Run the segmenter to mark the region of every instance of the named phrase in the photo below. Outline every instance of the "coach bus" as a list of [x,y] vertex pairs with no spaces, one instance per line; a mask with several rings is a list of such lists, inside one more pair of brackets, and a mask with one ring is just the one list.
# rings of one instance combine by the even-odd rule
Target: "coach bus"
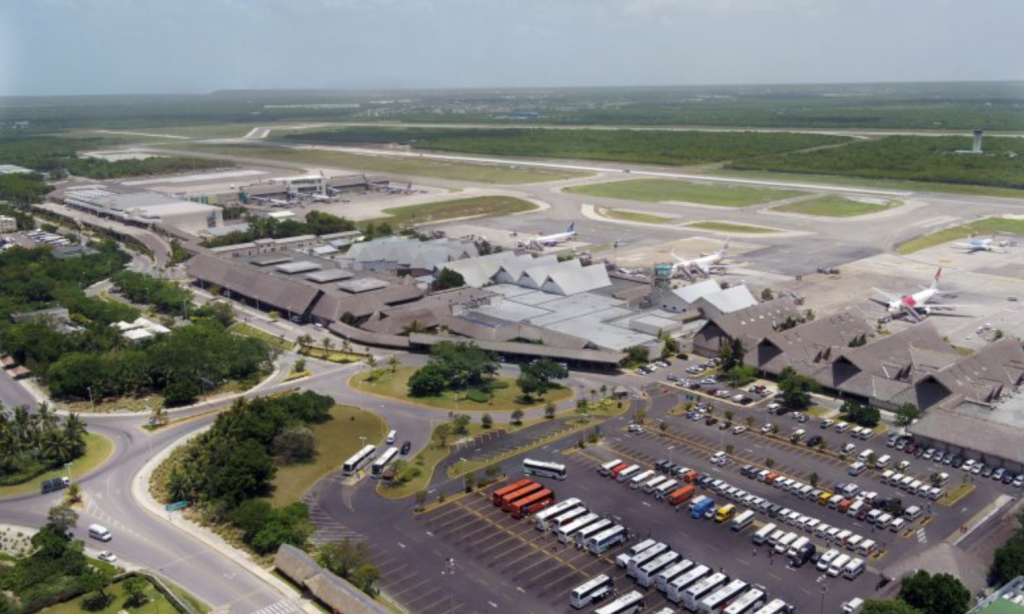
[[667,592],[669,584],[674,580],[682,576],[689,570],[694,567],[695,563],[688,559],[684,559],[675,563],[662,571],[655,577],[655,587],[662,592]]
[[599,515],[591,512],[580,517],[567,524],[564,524],[555,529],[555,534],[560,543],[567,544],[573,540],[574,534],[590,525],[595,523],[601,519]]
[[711,570],[706,565],[698,565],[670,582],[666,591],[666,598],[673,603],[678,604],[682,601],[685,591],[691,586],[707,577]]
[[379,477],[391,462],[393,462],[399,451],[397,447],[389,447],[371,466],[371,474],[375,477]]
[[564,480],[567,475],[566,466],[558,463],[539,461],[526,458],[523,462],[523,470],[526,475],[531,475],[555,479]]
[[669,550],[669,546],[661,541],[652,546],[643,550],[634,556],[628,561],[627,568],[627,574],[629,577],[636,578],[641,566],[651,561],[663,553]]
[[512,518],[519,519],[527,515],[534,514],[551,505],[555,500],[555,495],[550,489],[543,489],[511,503],[511,514]]
[[618,467],[622,463],[621,459],[615,459],[615,460],[604,463],[598,467],[598,473],[603,476],[609,476],[614,468]]
[[721,611],[725,606],[748,590],[749,586],[744,580],[736,579],[731,582],[727,585],[717,590],[706,597],[698,604],[697,611],[701,614],[708,614]]
[[648,588],[655,584],[655,576],[681,559],[681,555],[674,551],[669,551],[664,553],[640,567],[637,573],[636,578],[637,583],[644,588]]
[[600,555],[617,545],[624,543],[627,538],[627,530],[622,525],[615,525],[593,536],[589,537],[586,543],[588,550],[595,555]]
[[572,524],[575,520],[588,514],[588,509],[584,506],[581,505],[560,515],[555,519],[550,521],[549,524],[552,530],[556,532],[564,526]]
[[527,478],[522,479],[498,489],[492,493],[492,501],[495,506],[502,506],[505,497],[510,494],[535,482]]
[[531,481],[529,484],[519,489],[504,496],[504,500],[502,504],[502,509],[506,512],[511,512],[513,503],[518,500],[540,491],[544,489],[543,485],[539,483]]
[[593,603],[599,601],[612,593],[614,588],[614,581],[607,575],[601,574],[572,590],[570,597],[570,603],[573,608],[578,609],[584,608]]
[[691,611],[696,611],[698,603],[715,591],[728,582],[728,576],[720,572],[712,575],[696,583],[685,590],[682,595],[682,603],[685,608]]
[[570,498],[539,513],[535,517],[535,528],[541,531],[546,531],[549,527],[551,522],[561,515],[574,508],[582,505],[582,501],[577,498]]
[[781,599],[774,599],[759,610],[756,610],[754,614],[790,614],[794,611],[793,607]]
[[734,601],[724,610],[724,614],[753,614],[765,604],[766,598],[765,592],[759,588],[752,588]]
[[634,614],[644,608],[644,597],[639,591],[631,591],[612,602],[596,610],[594,614]]
[[376,446],[370,445],[366,445],[362,449],[343,463],[343,471],[344,475],[353,475],[375,456]]
[[591,537],[599,534],[613,526],[612,520],[602,519],[579,530],[574,537],[577,549],[585,547],[587,540]]

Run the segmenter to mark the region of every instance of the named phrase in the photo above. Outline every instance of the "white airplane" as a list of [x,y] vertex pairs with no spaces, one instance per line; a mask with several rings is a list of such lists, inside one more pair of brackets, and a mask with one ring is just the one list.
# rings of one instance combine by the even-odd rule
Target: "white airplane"
[[873,290],[885,298],[889,302],[884,302],[872,299],[886,307],[887,311],[894,317],[905,315],[917,322],[923,321],[923,316],[927,316],[937,311],[952,311],[965,305],[935,304],[930,302],[938,295],[947,293],[938,289],[938,283],[943,269],[939,267],[930,286],[922,288],[916,293],[900,296],[875,288]]
[[974,253],[980,251],[996,251],[996,247],[1006,247],[1008,242],[996,242],[993,238],[979,239],[975,238],[966,243],[953,243],[954,247],[960,248],[965,250],[969,253]]
[[269,201],[272,207],[285,207],[289,206],[290,202],[286,200],[276,199],[270,199]]
[[577,236],[575,229],[575,221],[572,221],[565,232],[542,236],[531,239],[528,243],[528,245],[539,247],[552,247],[562,243],[570,241]]
[[329,196],[316,193],[312,193],[311,196],[314,201],[323,202],[331,202],[333,199]]
[[713,268],[723,268],[722,261],[728,257],[727,251],[729,244],[729,239],[726,239],[721,248],[714,253],[690,260],[681,258],[675,254],[673,249],[672,256],[679,262],[673,266],[673,276],[680,274],[692,280],[694,274],[698,274],[705,277],[709,277]]

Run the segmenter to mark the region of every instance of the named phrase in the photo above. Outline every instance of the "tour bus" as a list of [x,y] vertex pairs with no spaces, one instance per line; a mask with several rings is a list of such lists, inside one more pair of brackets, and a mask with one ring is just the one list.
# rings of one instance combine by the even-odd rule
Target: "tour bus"
[[656,499],[663,500],[673,492],[675,491],[679,483],[678,480],[672,479],[668,479],[659,485],[654,489],[653,493]]
[[655,586],[659,591],[666,592],[670,583],[677,578],[681,576],[694,567],[694,562],[688,559],[684,559],[675,563],[662,571],[655,577]]
[[602,519],[581,529],[576,533],[574,537],[577,548],[583,548],[586,544],[589,538],[599,534],[613,526],[612,520]]
[[557,531],[564,526],[572,524],[575,520],[588,514],[586,507],[578,506],[561,515],[556,519],[550,522],[550,525],[553,531]]
[[393,462],[399,451],[397,447],[389,447],[371,466],[371,475],[375,477],[379,477],[390,463]]
[[502,508],[505,512],[511,512],[513,508],[513,504],[518,500],[522,499],[538,492],[544,489],[543,485],[539,483],[531,481],[531,483],[515,491],[505,495]]
[[752,588],[734,601],[724,610],[724,614],[752,614],[763,606],[766,600],[766,594],[761,588]]
[[636,555],[629,560],[627,567],[627,576],[636,578],[642,566],[653,560],[669,550],[669,545],[659,542]]
[[668,503],[673,506],[677,506],[689,500],[693,496],[696,491],[695,487],[691,484],[678,489],[671,493],[668,498]]
[[769,523],[760,528],[753,536],[753,543],[756,545],[763,545],[777,528],[777,526],[773,523]]
[[555,479],[564,480],[567,475],[566,466],[558,463],[539,461],[526,458],[523,462],[523,470],[526,475],[531,475]]
[[776,598],[758,610],[753,613],[756,614],[791,614],[794,610],[790,605],[783,600]]
[[621,459],[615,459],[599,466],[598,473],[603,476],[609,476],[614,468],[618,467],[622,463]]
[[595,513],[589,513],[579,518],[570,523],[559,527],[555,530],[556,535],[559,541],[564,544],[568,544],[573,538],[576,532],[600,520],[600,516]]
[[616,565],[624,569],[627,567],[630,559],[635,556],[658,543],[652,539],[647,539],[632,546],[616,557]]
[[573,608],[577,609],[581,609],[604,598],[613,592],[614,588],[614,581],[607,575],[601,574],[572,590],[570,597],[570,603]]
[[748,590],[749,584],[743,580],[737,579],[725,586],[720,588],[709,595],[699,602],[696,611],[701,614],[707,614],[720,611],[733,600]]
[[511,494],[522,488],[534,483],[533,480],[526,478],[524,478],[498,489],[492,493],[492,501],[495,506],[501,507],[504,502],[506,496]]
[[683,596],[682,603],[685,608],[691,611],[696,611],[699,603],[705,598],[711,595],[728,582],[728,576],[719,572],[708,577],[688,588],[684,591]]
[[627,538],[627,530],[620,525],[615,525],[589,538],[586,543],[588,550],[592,553],[599,556],[613,547],[625,542]]
[[535,528],[541,531],[546,531],[549,527],[551,522],[564,513],[577,507],[584,507],[581,500],[577,498],[570,498],[539,513],[535,517]]
[[624,469],[618,471],[618,472],[615,476],[616,481],[623,482],[640,471],[640,466],[635,464],[629,466]]
[[528,515],[535,514],[555,503],[555,495],[550,489],[542,489],[542,490],[515,501],[511,505],[511,517],[515,519],[520,519]]
[[734,516],[736,509],[733,504],[726,504],[726,505],[718,509],[715,516],[715,523],[722,523],[730,519]]
[[666,592],[666,598],[670,601],[677,604],[682,601],[684,592],[691,586],[707,577],[711,570],[706,565],[698,565],[682,575],[669,582]]
[[752,523],[755,518],[755,512],[751,510],[746,510],[733,519],[731,525],[731,529],[735,531],[740,531]]
[[640,611],[644,608],[644,598],[642,594],[637,591],[631,591],[612,602],[596,610],[594,614],[634,614]]
[[657,475],[649,480],[643,484],[642,489],[644,493],[651,493],[663,483],[669,479],[665,476],[661,475]]
[[655,470],[645,470],[629,478],[629,485],[631,489],[638,489],[649,479],[655,474]]
[[343,463],[343,475],[353,475],[375,456],[376,446],[370,445],[366,445],[358,452]]
[[674,551],[669,551],[664,553],[640,567],[636,575],[636,580],[639,585],[645,588],[648,588],[654,585],[656,576],[661,572],[681,559],[681,555]]

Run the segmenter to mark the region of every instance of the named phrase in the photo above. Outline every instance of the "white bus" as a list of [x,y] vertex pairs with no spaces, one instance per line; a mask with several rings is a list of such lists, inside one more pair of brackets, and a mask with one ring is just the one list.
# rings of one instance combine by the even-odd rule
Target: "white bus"
[[783,600],[776,598],[760,609],[754,612],[754,614],[790,614],[793,612],[793,608]]
[[699,603],[716,591],[728,582],[728,576],[720,572],[712,575],[691,586],[684,591],[682,602],[684,607],[691,611],[696,611]]
[[566,525],[562,525],[555,530],[556,535],[560,543],[566,544],[571,541],[576,532],[600,520],[600,516],[595,513],[589,513],[581,517]]
[[655,473],[655,471],[649,469],[635,475],[629,479],[629,485],[631,489],[638,489],[642,486],[644,482],[651,478]]
[[643,541],[635,544],[616,557],[616,565],[624,569],[628,567],[628,564],[631,558],[635,556],[658,543],[652,539],[647,539]]
[[754,511],[750,510],[746,510],[733,519],[731,525],[731,529],[738,532],[753,522],[755,515]]
[[619,472],[616,477],[616,481],[620,482],[624,482],[631,476],[635,474],[640,470],[640,466],[633,464]]
[[718,589],[703,599],[699,604],[696,611],[701,614],[708,614],[722,610],[733,600],[749,589],[749,585],[744,580],[736,579],[725,586]]
[[587,508],[581,505],[571,509],[550,521],[551,530],[558,531],[562,526],[567,526],[579,518],[585,516],[588,512]]
[[375,477],[379,477],[390,463],[393,462],[399,451],[397,447],[389,447],[380,457],[375,460],[371,466],[371,475]]
[[612,520],[602,519],[579,530],[574,536],[577,548],[583,548],[586,544],[588,539],[593,536],[597,535],[613,526]]
[[752,588],[734,601],[724,610],[724,614],[751,614],[762,607],[765,603],[766,595],[764,591],[758,588]]
[[572,509],[582,505],[582,501],[576,498],[570,498],[534,514],[535,528],[541,531],[546,531],[552,521],[559,516]]
[[366,445],[358,452],[347,460],[343,465],[343,471],[344,475],[351,475],[355,473],[360,469],[375,456],[376,446],[370,445]]
[[688,559],[684,559],[675,563],[658,574],[655,579],[655,585],[657,589],[663,592],[667,592],[669,584],[674,580],[693,568],[694,563]]
[[627,532],[625,528],[620,525],[615,525],[589,538],[586,543],[589,551],[596,555],[600,555],[617,545],[624,543],[627,537]]
[[681,576],[676,578],[669,583],[666,592],[666,598],[673,603],[678,604],[683,600],[683,596],[686,590],[693,585],[708,576],[711,570],[706,565],[698,565]]
[[615,459],[599,466],[598,473],[603,476],[609,476],[612,470],[613,469],[623,463],[622,462],[621,459]]
[[763,545],[777,528],[777,526],[773,523],[768,523],[760,528],[753,536],[752,540],[755,545]]
[[646,493],[650,493],[660,487],[660,485],[669,479],[665,476],[661,475],[657,475],[649,480],[643,485],[642,490]]
[[627,576],[636,578],[639,571],[642,566],[651,561],[663,553],[669,550],[669,545],[660,542],[643,551],[638,554],[629,560],[627,567]]
[[637,591],[631,591],[612,602],[596,610],[594,614],[634,614],[642,610],[644,606],[643,595]]
[[638,584],[644,588],[648,588],[654,585],[656,576],[662,571],[681,559],[681,555],[673,551],[669,551],[664,553],[640,567],[637,573],[636,579]]
[[570,603],[573,608],[580,609],[604,598],[613,592],[614,582],[609,576],[602,574],[573,589],[570,595]]
[[662,500],[674,492],[679,483],[678,480],[673,479],[669,479],[656,487],[653,493],[657,499]]
[[566,466],[558,463],[539,461],[526,458],[523,462],[523,470],[525,474],[562,480],[566,479],[567,473]]

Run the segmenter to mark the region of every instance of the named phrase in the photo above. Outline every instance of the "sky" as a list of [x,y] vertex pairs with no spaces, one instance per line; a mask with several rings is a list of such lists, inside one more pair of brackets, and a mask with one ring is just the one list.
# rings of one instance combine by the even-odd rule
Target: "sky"
[[0,0],[0,95],[30,95],[202,93],[226,89],[381,89],[751,84],[995,80],[1024,80],[1024,0]]

